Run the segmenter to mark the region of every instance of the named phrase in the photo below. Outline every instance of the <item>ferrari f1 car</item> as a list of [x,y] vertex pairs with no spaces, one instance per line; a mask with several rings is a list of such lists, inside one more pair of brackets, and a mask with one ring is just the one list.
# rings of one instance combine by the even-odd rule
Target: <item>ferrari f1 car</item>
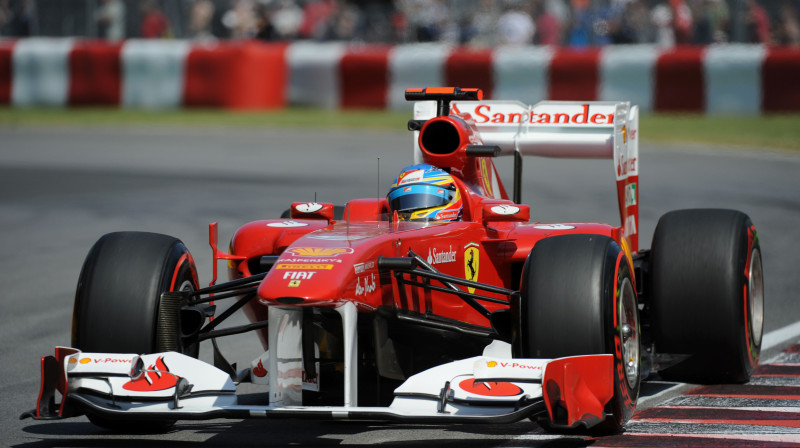
[[[541,102],[532,106],[513,101],[484,101],[479,89],[429,88],[408,90],[405,98],[414,101],[415,165],[401,173],[386,198],[355,199],[340,208],[328,203],[295,202],[284,217],[247,223],[234,234],[227,252],[218,248],[216,222],[209,229],[214,265],[211,286],[201,287],[192,256],[179,239],[152,233],[123,232],[104,235],[91,249],[82,268],[75,298],[71,348],[61,347],[41,360],[42,383],[35,409],[24,415],[42,420],[84,415],[105,427],[166,427],[181,419],[277,417],[388,420],[410,422],[460,422],[505,423],[531,418],[550,430],[618,431],[634,412],[642,378],[652,374],[686,382],[746,382],[759,358],[763,321],[762,263],[757,232],[747,215],[732,210],[698,209],[669,212],[659,220],[650,250],[639,250],[639,203],[638,108],[624,102]],[[611,158],[621,224],[530,222],[530,207],[521,203],[522,156]],[[220,337],[254,331],[264,347],[244,369],[231,366],[215,341]],[[492,161],[499,156],[514,156],[513,190],[509,196]],[[199,345],[208,340],[213,348],[213,363],[197,360]],[[222,325],[239,310],[247,314],[249,325]],[[229,281],[217,284],[217,262],[227,261]],[[237,392],[248,382],[259,391],[256,401]],[[233,303],[219,314],[215,306],[225,300]]]

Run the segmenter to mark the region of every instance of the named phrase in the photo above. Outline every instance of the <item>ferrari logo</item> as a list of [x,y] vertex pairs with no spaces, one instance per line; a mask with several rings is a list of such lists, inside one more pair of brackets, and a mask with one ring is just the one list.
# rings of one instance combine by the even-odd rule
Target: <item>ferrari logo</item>
[[300,280],[291,280],[288,285],[290,287],[299,287],[301,283],[301,281]]
[[[465,248],[464,256],[465,270],[465,279],[471,281],[478,281],[479,269],[479,260],[480,254],[478,246],[476,243],[470,243]],[[473,287],[468,287],[469,293],[475,293],[475,288]]]

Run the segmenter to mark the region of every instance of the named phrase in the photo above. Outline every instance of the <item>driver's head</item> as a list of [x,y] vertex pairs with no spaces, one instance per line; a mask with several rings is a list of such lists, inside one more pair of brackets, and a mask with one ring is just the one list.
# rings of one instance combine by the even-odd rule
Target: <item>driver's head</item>
[[392,185],[387,197],[391,211],[396,212],[401,220],[416,221],[455,221],[461,219],[462,205],[462,199],[453,179],[450,174],[438,168],[428,164],[418,164],[404,168]]

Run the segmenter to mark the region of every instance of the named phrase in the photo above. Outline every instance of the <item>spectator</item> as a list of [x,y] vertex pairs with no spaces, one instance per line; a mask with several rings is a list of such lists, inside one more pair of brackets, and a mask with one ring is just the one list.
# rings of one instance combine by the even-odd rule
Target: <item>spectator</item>
[[745,22],[747,33],[747,41],[751,43],[763,43],[768,44],[770,41],[770,24],[768,15],[765,9],[754,0],[747,0],[746,4],[747,10]]
[[123,40],[126,36],[125,27],[125,6],[122,0],[102,0],[100,7],[95,12],[95,20],[98,25],[98,36],[113,41]]
[[170,31],[169,22],[155,0],[147,0],[142,3],[141,9],[143,17],[141,23],[141,37],[146,38],[164,38],[170,36]]
[[515,2],[507,6],[506,10],[499,18],[497,24],[497,32],[500,45],[524,45],[533,43],[533,37],[536,30],[534,22],[530,14],[522,8],[520,4]]
[[627,44],[653,42],[654,37],[652,30],[652,23],[650,19],[650,11],[642,0],[632,0],[626,4],[619,23],[612,28],[612,42],[616,44]]
[[728,41],[728,34],[730,15],[728,6],[726,2],[722,0],[706,0],[707,17],[709,22],[713,42],[718,43],[723,43]]
[[675,44],[675,37],[673,25],[673,16],[672,9],[666,4],[662,3],[655,6],[651,12],[651,17],[652,21],[657,28],[655,40],[658,45],[665,48],[673,47]]
[[260,3],[256,10],[256,33],[255,38],[259,40],[269,41],[277,39],[277,32],[272,23],[272,13],[266,5]]
[[563,22],[558,11],[559,6],[564,4],[556,0],[548,0],[544,2],[540,2],[537,6],[535,23],[536,31],[536,43],[540,45],[560,45],[562,38],[562,31]]
[[500,15],[500,10],[497,2],[490,0],[480,0],[477,9],[471,13],[466,22],[463,32],[465,41],[471,46],[480,47],[490,47],[495,45],[496,31],[497,22]]
[[800,46],[800,24],[798,18],[798,11],[794,5],[785,0],[781,3],[780,12],[780,17],[779,24],[776,30],[776,42],[781,45],[792,46]]
[[290,0],[281,0],[278,4],[277,8],[272,15],[272,23],[280,39],[287,39],[291,40],[297,38],[301,26],[304,18],[302,9],[298,7],[294,1]]
[[255,36],[257,31],[256,27],[255,6],[253,0],[236,0],[231,8],[223,15],[222,22],[229,31],[231,38],[246,38]]
[[327,32],[330,23],[340,7],[337,1],[333,0],[313,0],[306,3],[304,10],[304,18],[299,30],[299,37],[309,39],[322,39]]
[[357,9],[351,6],[344,6],[336,11],[329,21],[329,28],[325,36],[328,40],[349,41],[358,38],[359,34],[360,17]]
[[684,0],[670,0],[670,6],[673,18],[673,30],[676,44],[690,44],[693,36],[693,19],[691,10]]
[[592,38],[592,30],[593,26],[591,14],[589,10],[589,0],[572,0],[572,21],[567,40],[568,45],[578,47],[584,47],[590,45]]
[[215,11],[215,5],[209,0],[200,0],[192,4],[190,12],[189,27],[189,37],[196,39],[214,39],[215,37],[212,33],[211,29],[212,25],[212,21]]
[[31,35],[31,18],[34,12],[34,4],[29,0],[21,0],[10,4],[6,3],[4,6],[5,11],[2,13],[5,17],[6,21],[3,34],[15,37],[27,37]]

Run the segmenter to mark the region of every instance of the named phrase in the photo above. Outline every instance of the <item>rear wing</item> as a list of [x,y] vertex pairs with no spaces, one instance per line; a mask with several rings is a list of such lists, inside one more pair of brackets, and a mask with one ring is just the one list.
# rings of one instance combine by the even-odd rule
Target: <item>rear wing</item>
[[[535,156],[565,158],[605,158],[612,159],[621,219],[624,235],[633,252],[638,251],[638,166],[639,162],[638,149],[638,107],[627,102],[583,102],[541,101],[532,106],[516,101],[485,101],[453,101],[450,107],[453,114],[468,114],[474,121],[484,145],[494,145],[500,148],[500,155],[511,155],[515,156],[514,173],[514,202],[521,202],[521,178],[522,156]],[[437,103],[432,101],[422,101],[414,103],[414,120],[425,120],[437,116]],[[415,134],[415,161],[421,161],[422,155],[419,147],[417,130]]]

